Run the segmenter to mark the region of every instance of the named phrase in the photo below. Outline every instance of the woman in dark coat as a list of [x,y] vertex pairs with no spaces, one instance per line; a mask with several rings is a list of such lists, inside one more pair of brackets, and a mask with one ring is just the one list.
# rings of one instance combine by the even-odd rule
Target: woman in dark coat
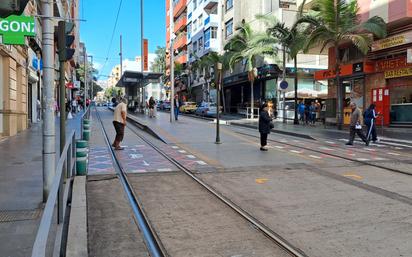
[[268,149],[266,148],[267,142],[267,138],[270,131],[273,128],[272,119],[269,114],[268,110],[269,110],[267,103],[264,103],[261,107],[260,111],[259,120],[259,130],[260,134],[261,144],[260,150],[263,151],[267,151]]

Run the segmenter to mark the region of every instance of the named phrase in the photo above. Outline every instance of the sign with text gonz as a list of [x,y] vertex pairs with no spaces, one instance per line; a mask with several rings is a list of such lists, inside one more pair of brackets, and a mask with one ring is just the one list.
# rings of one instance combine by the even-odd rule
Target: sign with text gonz
[[12,15],[6,18],[0,18],[0,35],[2,35],[2,43],[8,45],[25,45],[25,37],[34,37],[36,34],[35,22],[34,17],[26,16],[20,16]]

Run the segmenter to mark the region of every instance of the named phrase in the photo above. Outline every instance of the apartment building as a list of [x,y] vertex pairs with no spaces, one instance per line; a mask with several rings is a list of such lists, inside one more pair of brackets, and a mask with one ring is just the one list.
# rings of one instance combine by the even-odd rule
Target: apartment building
[[[282,54],[280,50],[276,58],[263,58],[257,61],[257,65],[258,75],[253,88],[255,106],[264,101],[268,102],[272,102],[276,105],[279,102],[280,92],[277,87],[278,79],[282,77],[281,70],[286,69],[286,80],[290,85],[285,93],[292,92],[294,83],[293,78],[296,71],[299,77],[298,84],[299,98],[300,96],[300,91],[307,91],[326,92],[326,86],[321,82],[317,82],[312,78],[315,71],[327,68],[328,59],[327,55],[313,54],[298,54],[297,61],[298,70],[295,71],[293,61],[287,59],[286,67],[282,67]],[[249,23],[254,31],[259,32],[264,32],[266,28],[265,24],[256,18],[257,14],[275,16],[278,21],[284,22],[287,26],[291,26],[295,20],[299,4],[294,0],[260,0],[256,1],[234,0],[225,0],[222,4],[223,10],[223,16],[222,45],[225,45],[236,32],[236,28],[243,22]],[[224,90],[223,94],[226,105],[231,112],[244,112],[246,107],[250,106],[250,101],[251,89],[246,70],[244,64],[238,64],[235,68],[233,72],[227,71],[224,77]]]

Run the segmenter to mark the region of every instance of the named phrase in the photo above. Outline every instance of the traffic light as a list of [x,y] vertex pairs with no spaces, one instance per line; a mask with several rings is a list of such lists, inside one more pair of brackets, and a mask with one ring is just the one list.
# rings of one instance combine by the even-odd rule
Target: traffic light
[[6,18],[11,15],[21,15],[23,12],[29,0],[1,0],[0,3],[0,18]]
[[63,21],[59,21],[58,24],[58,49],[59,61],[63,62],[72,59],[73,56],[75,52],[75,49],[72,49],[71,46],[73,44],[75,37],[72,35],[70,35],[74,27],[74,23]]

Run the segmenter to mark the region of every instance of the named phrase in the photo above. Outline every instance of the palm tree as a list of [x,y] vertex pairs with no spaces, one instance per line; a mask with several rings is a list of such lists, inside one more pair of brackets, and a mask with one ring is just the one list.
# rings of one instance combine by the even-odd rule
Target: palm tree
[[309,15],[302,17],[300,22],[310,24],[310,32],[306,46],[306,50],[316,45],[321,45],[321,52],[327,47],[334,47],[335,53],[335,68],[337,91],[337,121],[338,129],[342,130],[343,120],[343,109],[344,87],[340,84],[339,69],[341,62],[339,55],[339,45],[349,42],[362,52],[363,54],[367,54],[373,41],[373,36],[380,38],[386,37],[386,26],[385,22],[381,17],[375,16],[362,23],[359,20],[357,15],[358,11],[357,0],[346,1],[348,0],[316,0],[312,9],[315,13],[314,15]]
[[256,33],[252,30],[251,26],[247,23],[242,23],[241,26],[236,28],[237,33],[233,36],[225,46],[225,50],[229,51],[230,57],[229,61],[229,65],[231,72],[233,69],[235,64],[245,61],[246,68],[248,73],[248,77],[251,87],[251,112],[253,118],[254,101],[253,90],[253,86],[256,75],[256,62],[258,57],[268,56],[277,54],[277,49],[274,45],[279,42],[273,37],[267,37],[266,33]]
[[288,59],[292,59],[294,62],[294,68],[295,72],[294,77],[294,90],[295,92],[294,97],[295,105],[294,124],[299,124],[297,112],[297,98],[298,84],[297,61],[297,56],[299,52],[303,50],[306,42],[306,36],[303,32],[305,27],[300,20],[303,15],[303,8],[305,4],[306,0],[304,0],[299,7],[295,20],[290,28],[286,26],[284,22],[278,22],[274,16],[260,15],[255,16],[259,19],[264,21],[268,27],[267,32],[269,37],[277,38],[282,46],[283,58],[283,80],[286,76],[286,54],[288,55]]

